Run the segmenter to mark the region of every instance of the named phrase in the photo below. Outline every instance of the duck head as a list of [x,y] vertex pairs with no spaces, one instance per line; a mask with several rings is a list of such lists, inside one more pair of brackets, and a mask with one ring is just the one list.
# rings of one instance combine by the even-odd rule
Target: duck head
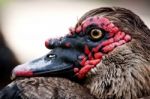
[[49,39],[45,41],[45,46],[51,50],[50,52],[42,57],[18,66],[13,70],[13,75],[18,76],[40,76],[44,75],[53,76],[59,76],[73,78],[77,78],[81,79],[85,78],[87,73],[99,63],[100,63],[103,55],[108,53],[117,47],[122,45],[130,41],[131,40],[131,36],[121,30],[107,18],[98,16],[92,16],[94,17],[89,17],[84,20],[80,25],[78,25],[74,28],[70,28],[70,33],[67,35],[63,37],[55,39]]
[[133,98],[138,98],[143,96],[150,95],[150,62],[150,45],[150,31],[148,28],[138,16],[129,10],[123,8],[115,7],[104,7],[91,10],[81,17],[75,28],[70,28],[70,33],[63,37],[55,39],[49,39],[45,41],[45,46],[52,51],[42,57],[37,59],[18,66],[13,70],[13,75],[18,77],[19,76],[31,77],[34,76],[60,76],[79,81],[85,78],[84,85],[90,90],[92,94],[98,98],[102,99],[111,98],[123,98],[123,97],[128,99]]
[[29,76],[27,77],[34,76],[41,76],[45,75],[52,76],[59,76],[73,78],[75,77],[81,79],[85,78],[87,73],[92,69],[95,68],[98,63],[100,63],[103,56],[104,55],[110,52],[115,49],[115,48],[124,44],[130,41],[131,41],[131,36],[127,33],[123,31],[108,18],[104,16],[102,17],[103,16],[94,15],[96,16],[92,16],[88,17],[74,28],[70,28],[70,33],[67,35],[63,37],[54,39],[49,39],[45,41],[45,46],[52,51],[42,57],[18,66],[14,68],[13,73],[13,75],[18,76]]

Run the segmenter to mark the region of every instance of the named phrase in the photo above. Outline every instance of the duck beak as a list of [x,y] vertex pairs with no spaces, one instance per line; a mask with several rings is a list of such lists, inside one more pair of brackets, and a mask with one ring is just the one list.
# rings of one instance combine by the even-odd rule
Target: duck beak
[[77,55],[78,57],[81,53],[75,50],[69,49],[65,50],[67,49],[55,48],[57,49],[53,49],[51,52],[44,56],[34,60],[21,65],[16,66],[13,70],[12,73],[12,78],[19,77],[19,76],[21,77],[25,76],[23,77],[41,76],[58,76],[63,77],[74,78],[75,76],[75,74],[74,69],[76,65],[73,64],[78,64],[74,62],[77,62]]

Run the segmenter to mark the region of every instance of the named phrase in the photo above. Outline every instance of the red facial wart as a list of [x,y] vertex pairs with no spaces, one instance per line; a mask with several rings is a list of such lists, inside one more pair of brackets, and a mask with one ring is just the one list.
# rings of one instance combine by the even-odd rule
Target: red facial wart
[[[93,17],[90,17],[83,21],[78,27],[74,28],[70,28],[69,31],[70,29],[70,34],[73,35],[75,33],[85,32],[86,28],[90,25],[94,24],[98,26],[98,27],[103,29],[109,33],[109,37],[110,37],[108,40],[104,41],[90,51],[88,46],[86,44],[84,48],[84,52],[87,56],[88,54],[88,57],[82,56],[82,60],[81,60],[80,64],[82,67],[80,70],[76,68],[74,68],[74,70],[78,78],[80,79],[84,78],[89,71],[93,68],[101,61],[102,57],[105,53],[111,52],[115,47],[122,45],[130,41],[131,40],[131,36],[128,34],[120,30],[119,29],[119,28],[112,23],[109,19],[102,17],[97,16]],[[99,52],[99,49],[102,48],[102,52]],[[92,53],[94,53],[94,56],[92,56]]]

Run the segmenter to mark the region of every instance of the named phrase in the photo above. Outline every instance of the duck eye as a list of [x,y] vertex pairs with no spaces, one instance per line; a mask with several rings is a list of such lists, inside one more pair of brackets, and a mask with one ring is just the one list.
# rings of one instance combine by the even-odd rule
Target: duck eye
[[102,36],[103,35],[101,30],[99,29],[92,29],[90,33],[90,38],[93,40],[99,40]]

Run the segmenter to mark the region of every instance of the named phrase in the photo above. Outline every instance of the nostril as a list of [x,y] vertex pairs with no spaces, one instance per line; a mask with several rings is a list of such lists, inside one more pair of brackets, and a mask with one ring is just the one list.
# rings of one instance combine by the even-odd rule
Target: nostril
[[50,60],[52,60],[56,58],[58,56],[54,54],[49,54],[47,55],[46,55],[45,59],[49,61]]
[[48,54],[47,57],[48,58],[52,59],[56,57],[56,55],[54,54]]

